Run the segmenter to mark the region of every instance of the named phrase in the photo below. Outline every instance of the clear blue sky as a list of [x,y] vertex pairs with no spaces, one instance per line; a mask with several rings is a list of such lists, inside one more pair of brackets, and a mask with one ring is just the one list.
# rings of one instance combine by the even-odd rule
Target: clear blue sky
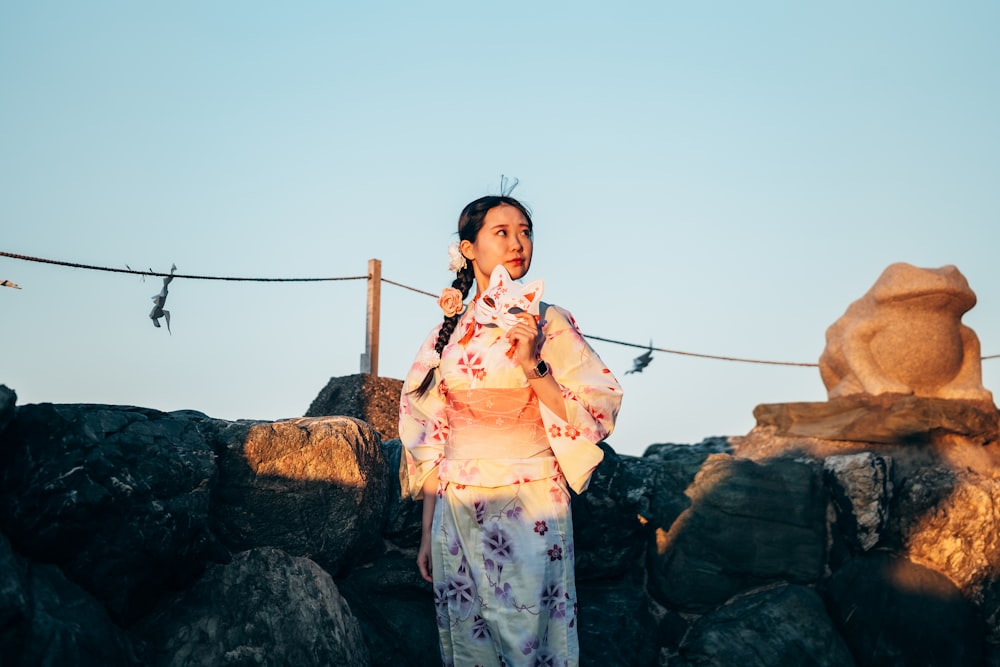
[[[463,204],[498,189],[500,173],[521,179],[516,194],[535,211],[536,255],[529,278],[545,278],[548,300],[571,309],[586,334],[692,352],[805,362],[819,359],[826,330],[891,262],[960,267],[980,299],[964,320],[978,332],[985,355],[1000,353],[1000,39],[1000,2],[714,2],[710,3],[462,2],[434,3],[232,2],[25,2],[0,4],[0,250],[73,262],[194,274],[273,277],[361,275],[379,257],[386,278],[435,293],[448,283],[446,247]],[[330,377],[357,373],[364,346],[365,286],[363,281],[281,285],[174,280],[168,300],[173,336],[147,319],[161,280],[54,267],[0,258],[0,276],[24,289],[0,288],[0,381],[18,391],[19,403],[84,402],[198,409],[214,417],[274,419],[301,415]],[[620,452],[639,454],[649,444],[746,433],[757,403],[826,399],[817,369],[761,366],[657,354],[645,373],[624,375],[639,351],[611,344],[593,344],[625,385],[625,402],[611,444]],[[400,378],[440,312],[430,297],[384,285],[380,374]],[[1000,359],[984,362],[985,385],[1000,392]]]

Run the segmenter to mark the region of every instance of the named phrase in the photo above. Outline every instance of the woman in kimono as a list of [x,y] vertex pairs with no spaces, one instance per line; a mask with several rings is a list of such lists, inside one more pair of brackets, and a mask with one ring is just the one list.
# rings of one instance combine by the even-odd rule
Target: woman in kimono
[[[583,492],[604,452],[596,445],[612,431],[622,395],[619,383],[586,342],[568,311],[540,301],[541,280],[526,286],[513,282],[527,274],[533,254],[532,223],[529,210],[510,196],[487,196],[467,204],[458,221],[459,242],[448,249],[456,279],[438,301],[446,317],[424,342],[403,386],[399,428],[407,463],[410,497],[423,500],[422,538],[416,561],[423,577],[432,582],[443,664],[458,666],[578,665],[579,658],[573,539],[569,490]],[[474,284],[477,296],[466,306],[464,302]]]

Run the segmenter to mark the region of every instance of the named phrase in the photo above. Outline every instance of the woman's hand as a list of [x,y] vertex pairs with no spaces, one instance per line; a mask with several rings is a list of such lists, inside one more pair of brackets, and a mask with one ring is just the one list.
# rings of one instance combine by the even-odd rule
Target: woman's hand
[[417,564],[422,578],[433,584],[430,541],[430,536],[426,531],[422,535],[417,557]]
[[528,380],[529,385],[539,400],[561,419],[567,419],[567,413],[561,387],[552,373],[537,379],[532,372],[536,368],[538,361],[538,353],[543,336],[537,319],[527,313],[519,313],[518,323],[505,334],[511,342],[513,360],[518,363]]
[[525,312],[517,313],[518,323],[509,330],[506,335],[513,349],[513,359],[526,371],[534,368],[537,362],[537,351],[542,334],[537,321],[535,317]]

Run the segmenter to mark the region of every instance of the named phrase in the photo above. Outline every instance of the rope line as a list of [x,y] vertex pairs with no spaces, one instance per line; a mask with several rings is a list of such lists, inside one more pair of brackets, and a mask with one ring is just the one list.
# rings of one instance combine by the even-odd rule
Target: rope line
[[382,282],[387,283],[421,294],[429,296],[433,298],[438,298],[438,295],[422,290],[400,283],[384,278],[382,278]]
[[341,277],[301,278],[262,278],[244,277],[212,276],[156,272],[151,270],[147,271],[140,271],[129,268],[122,269],[40,258],[0,251],[0,256],[34,262],[61,266],[99,271],[157,277],[168,277],[189,279],[206,280],[253,282],[310,282],[360,280],[368,280],[370,275]]
[[[129,268],[124,269],[47,259],[0,251],[1,257],[74,268],[146,276],[179,278],[203,280],[254,282],[315,282],[361,280],[371,280],[371,275],[339,277],[300,278],[263,278],[195,275],[185,274],[174,274],[149,271],[140,271]],[[763,360],[688,352],[632,343],[588,334],[581,334],[586,338],[628,347],[677,355],[734,362],[801,367],[819,367],[817,363],[792,362]],[[382,282],[437,299],[436,294],[382,277]],[[1000,359],[1000,354],[981,356],[981,360]]]
[[582,334],[586,338],[636,348],[678,355],[736,362],[775,365],[806,367],[818,367],[817,363],[790,362],[762,360],[715,355],[687,352],[631,343],[587,334]]

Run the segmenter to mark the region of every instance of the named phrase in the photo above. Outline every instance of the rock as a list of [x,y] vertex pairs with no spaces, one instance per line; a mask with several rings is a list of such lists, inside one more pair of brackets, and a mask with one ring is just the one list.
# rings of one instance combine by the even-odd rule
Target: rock
[[817,667],[853,667],[855,663],[848,648],[837,632],[818,594],[806,587],[784,584],[743,594],[695,621],[680,650],[681,664],[685,667],[739,667],[789,665],[813,665]]
[[672,463],[682,469],[684,477],[690,481],[694,476],[707,456],[716,453],[731,453],[730,437],[714,436],[706,438],[699,443],[691,444],[664,443],[649,445],[643,453],[643,458]]
[[705,611],[744,590],[779,581],[815,583],[823,573],[826,551],[826,495],[816,466],[789,460],[781,460],[760,464],[716,453],[706,460],[687,493],[693,502],[667,531],[658,531],[649,548],[650,593],[663,605],[690,611]]
[[215,479],[214,455],[202,437],[195,422],[153,410],[131,407],[41,404],[22,406],[0,438],[0,526],[20,552],[36,560],[59,565],[69,578],[103,602],[116,620],[125,621],[139,617],[164,592],[195,580],[208,560],[228,557],[212,535],[208,521],[209,499]]
[[799,436],[871,443],[922,443],[934,441],[946,433],[977,439],[982,443],[996,440],[998,436],[998,412],[994,406],[946,399],[891,395],[875,396],[858,395],[819,402],[760,404],[753,410],[758,426],[775,426],[777,434],[783,436]]
[[364,566],[352,570],[339,584],[341,592],[348,601],[364,633],[373,667],[395,667],[402,664],[411,667],[439,667],[441,663],[431,584],[420,578],[414,554],[404,556],[399,553],[389,553]]
[[366,423],[347,417],[316,417],[250,424],[244,429],[234,428],[218,435],[229,439],[220,443],[219,480],[212,508],[213,523],[221,539],[235,552],[265,546],[276,546],[294,555],[308,556],[333,574],[374,554],[385,519],[388,474],[378,434]]
[[383,537],[399,547],[416,549],[419,545],[422,522],[422,513],[423,501],[414,501],[401,493],[406,477],[406,468],[402,460],[402,445],[400,440],[397,438],[383,443],[383,453],[389,473],[387,495],[387,519],[383,533]]
[[2,433],[14,416],[16,408],[16,402],[17,398],[15,392],[4,385],[0,385],[0,435]]
[[357,374],[349,376],[332,378],[313,401],[305,415],[307,417],[332,416],[348,416],[367,422],[377,431],[383,440],[398,438],[399,405],[403,382],[399,380],[365,374]]
[[876,552],[855,559],[834,573],[828,587],[830,613],[841,629],[841,633],[860,666],[891,665],[959,665],[974,667],[984,664],[985,649],[983,623],[973,607],[947,578],[937,572],[889,554]]
[[[14,395],[0,390],[0,418],[10,422],[0,433],[0,525],[14,546],[0,545],[0,663],[61,664],[438,664],[432,593],[414,566],[423,504],[400,498],[400,440],[382,440],[369,425],[349,417],[306,418],[280,422],[215,420],[195,410],[170,413],[114,406],[13,406]],[[1000,643],[1000,509],[1000,441],[931,429],[929,437],[882,443],[779,435],[777,425],[760,425],[744,437],[712,438],[694,445],[653,444],[642,458],[618,455],[608,445],[588,492],[573,498],[582,664],[659,665],[853,664],[835,638],[847,638],[861,664],[920,664],[925,654],[937,664],[984,664],[983,641]],[[831,618],[825,618],[813,589],[823,592]],[[987,649],[989,664],[1000,665],[1000,649]]]
[[129,636],[112,622],[103,606],[88,593],[68,580],[56,566],[35,564],[17,556],[4,536],[0,534],[0,664],[11,666],[66,665],[138,666],[142,664],[136,656]]
[[577,587],[579,611],[579,635],[581,664],[605,667],[646,667],[655,664],[658,653],[657,636],[657,620],[653,612],[654,604],[641,586],[629,582],[612,581],[600,583],[585,583]]
[[[902,555],[945,576],[959,588],[969,600],[982,604],[985,592],[1000,576],[1000,479],[962,469],[939,466],[910,470],[899,484],[893,526]],[[1000,630],[992,639],[1000,641]]]
[[367,667],[370,663],[364,639],[348,604],[341,596],[333,579],[316,564],[306,558],[294,557],[274,548],[261,548],[238,554],[228,565],[212,565],[195,585],[157,610],[132,632],[146,644],[145,663],[155,667],[238,665],[273,665]]
[[866,295],[850,305],[844,315],[827,329],[825,348],[819,360],[820,373],[831,399],[856,394],[899,394],[976,401],[992,404],[992,396],[982,385],[979,340],[975,333],[961,322],[961,316],[976,304],[976,297],[965,278],[954,265],[928,270],[903,263],[889,265]]
[[880,536],[880,545],[944,575],[957,585],[967,599],[980,606],[983,615],[997,620],[990,623],[990,640],[1000,644],[1000,512],[1000,481],[996,472],[1000,467],[1000,445],[992,442],[984,446],[976,440],[953,437],[925,444],[911,443],[881,444],[777,436],[772,427],[758,427],[745,437],[735,439],[734,450],[740,455],[763,461],[782,456],[806,456],[822,459],[853,453],[871,455],[892,460],[893,495],[884,532]]
[[878,543],[886,529],[889,518],[889,507],[892,496],[892,459],[865,452],[865,453],[831,456],[824,461],[824,471],[834,504],[837,509],[838,527],[850,544],[860,551],[867,551]]
[[577,580],[595,580],[622,577],[641,565],[641,559],[649,533],[648,516],[655,481],[662,467],[662,463],[618,454],[605,443],[599,443],[606,455],[593,474],[589,488],[582,495],[573,494],[572,503],[575,549],[575,570]]
[[918,440],[881,443],[847,440],[837,440],[795,435],[780,435],[776,426],[757,426],[746,435],[729,438],[734,456],[760,461],[765,461],[778,458],[809,459],[819,462],[828,457],[869,452],[892,458],[894,471],[901,474],[925,468],[967,469],[985,475],[991,475],[1000,465],[1000,442],[990,441],[984,444],[981,438],[941,434],[924,443]]
[[718,453],[731,453],[731,448],[727,438],[713,437],[694,445],[671,444],[658,444],[649,446],[643,456],[643,460],[656,461],[665,464],[658,468],[652,491],[648,518],[652,528],[658,534],[665,533],[673,523],[692,503],[685,492],[708,456]]

